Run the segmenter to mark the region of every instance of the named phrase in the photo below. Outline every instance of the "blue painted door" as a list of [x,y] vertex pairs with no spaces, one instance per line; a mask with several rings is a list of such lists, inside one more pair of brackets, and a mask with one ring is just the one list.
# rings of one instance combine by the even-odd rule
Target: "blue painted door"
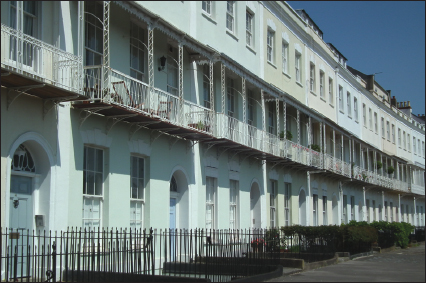
[[170,250],[169,254],[170,256],[170,260],[173,261],[175,260],[176,251],[176,247],[175,243],[176,237],[175,233],[176,229],[176,199],[174,198],[170,198],[170,227],[169,225],[170,231]]
[[[19,240],[12,239],[12,243],[13,249],[12,253],[15,254],[15,247],[17,247],[18,255],[27,254],[27,232],[32,230],[33,215],[32,194],[32,178],[22,176],[12,175],[11,178],[10,201],[10,227],[13,231],[19,233]],[[17,276],[20,277],[29,276],[29,271],[26,257],[18,257]],[[9,271],[13,272],[13,269]]]

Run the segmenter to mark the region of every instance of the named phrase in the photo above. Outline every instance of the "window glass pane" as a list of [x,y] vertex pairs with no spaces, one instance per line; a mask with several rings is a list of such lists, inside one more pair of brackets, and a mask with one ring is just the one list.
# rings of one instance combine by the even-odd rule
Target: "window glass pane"
[[131,198],[136,198],[134,199],[138,198],[138,191],[137,182],[137,178],[131,178],[132,186],[131,194]]
[[91,195],[95,194],[94,193],[94,186],[95,180],[94,173],[89,171],[90,172],[86,172],[86,182],[87,180],[86,194]]
[[99,172],[103,172],[103,151],[99,149],[96,149],[97,164],[96,171]]
[[144,199],[144,193],[143,195],[144,187],[144,180],[142,179],[138,179],[138,199]]
[[102,180],[103,178],[102,173],[96,173],[95,178],[96,176],[95,183],[95,195],[102,195],[102,182],[103,184]]
[[88,147],[86,148],[87,150],[87,168],[85,169],[92,171],[96,170],[95,169],[95,152],[93,148]]

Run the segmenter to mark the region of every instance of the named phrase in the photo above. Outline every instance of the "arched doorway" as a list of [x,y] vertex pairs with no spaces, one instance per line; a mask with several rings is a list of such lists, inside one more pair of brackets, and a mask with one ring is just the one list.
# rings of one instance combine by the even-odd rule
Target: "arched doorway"
[[334,225],[338,225],[339,224],[338,221],[338,208],[337,197],[334,195],[332,199],[332,207],[333,219],[333,223]]
[[36,167],[32,156],[25,145],[21,143],[14,153],[11,163],[10,195],[9,210],[9,228],[22,233],[24,231],[33,229],[34,202],[33,198],[34,184],[34,178],[36,175]]
[[306,218],[306,198],[305,191],[302,189],[299,194],[299,221],[300,225],[305,226],[307,225]]
[[174,229],[189,229],[189,201],[188,182],[185,174],[180,170],[176,170],[173,174],[170,181],[170,189],[169,224],[169,228]]
[[260,196],[260,191],[258,183],[254,182],[251,187],[250,194],[250,201],[251,221],[251,228],[261,228],[261,217]]

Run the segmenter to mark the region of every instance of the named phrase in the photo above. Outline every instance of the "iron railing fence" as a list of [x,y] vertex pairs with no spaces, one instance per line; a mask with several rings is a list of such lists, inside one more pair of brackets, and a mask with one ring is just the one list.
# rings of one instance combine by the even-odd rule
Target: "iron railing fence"
[[425,226],[416,226],[412,234],[410,236],[410,240],[416,240],[418,242],[424,242],[425,240]]
[[219,282],[273,271],[283,258],[298,258],[310,262],[332,258],[338,249],[338,242],[333,235],[316,235],[284,234],[282,230],[270,229],[223,230],[185,229],[159,229],[151,230],[104,229],[90,230],[71,228],[66,231],[56,232],[37,232],[25,230],[1,229],[1,259],[2,281],[8,281],[18,279],[22,281],[104,281],[106,277],[120,279],[120,274],[178,276],[204,278]]
[[162,275],[207,278],[213,281],[229,281],[234,278],[239,278],[273,271],[280,262],[280,255],[279,250],[271,248],[271,241],[267,236],[268,230],[256,229],[241,230],[167,229],[144,230],[120,229],[105,229],[87,230],[80,228],[72,228],[61,232],[1,229],[1,281],[25,281],[29,282],[58,281],[104,281],[106,277],[114,276],[117,280],[124,274],[129,274],[145,276]]

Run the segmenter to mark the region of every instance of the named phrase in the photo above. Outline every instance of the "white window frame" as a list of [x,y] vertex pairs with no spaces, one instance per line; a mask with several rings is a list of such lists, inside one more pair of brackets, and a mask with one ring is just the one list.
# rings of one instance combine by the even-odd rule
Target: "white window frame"
[[386,127],[387,135],[387,139],[390,143],[390,122],[388,121],[386,121]]
[[367,127],[367,117],[366,106],[363,102],[363,123],[364,127],[368,128]]
[[406,134],[404,130],[403,133],[403,149],[406,150],[407,149],[406,144]]
[[[206,218],[205,225],[206,225],[206,229],[216,229],[217,222],[216,219],[216,211],[215,206],[217,195],[217,179],[213,177],[208,177],[207,175],[206,180],[206,214],[205,212]],[[210,221],[207,217],[208,216],[207,212],[210,208],[211,212],[211,218]],[[209,198],[209,194],[210,192],[211,196]]]
[[418,146],[418,155],[420,158],[421,154],[421,146],[420,139],[417,140]]
[[408,152],[411,152],[411,147],[410,134],[407,133],[407,148]]
[[203,13],[204,11],[207,15],[211,16],[212,14],[212,5],[213,1],[202,1],[202,7]]
[[372,110],[373,109],[369,108],[369,123],[370,129],[372,132],[373,128],[373,117]]
[[348,223],[347,206],[347,195],[343,195],[343,209],[342,211],[343,223],[346,224]]
[[313,200],[312,207],[313,222],[313,226],[318,226],[318,196],[317,194],[313,194],[312,199]]
[[368,199],[366,199],[366,214],[367,218],[366,216],[367,220],[366,219],[367,223],[371,223],[370,218],[370,200]]
[[392,143],[395,144],[395,126],[396,125],[392,124]]
[[381,130],[382,138],[385,139],[385,134],[384,121],[384,117],[381,117]]
[[347,106],[348,116],[351,117],[352,115],[351,99],[351,95],[350,92],[347,92]]
[[291,224],[290,212],[291,198],[291,183],[284,183],[284,220],[285,226],[290,226]]
[[[143,81],[144,79],[145,62],[144,41],[144,37],[145,33],[144,29],[132,21],[130,23],[130,76],[138,80]],[[142,66],[137,66],[137,68],[133,68],[133,59],[140,59],[139,55],[140,56],[142,57]],[[133,53],[133,49],[137,50],[138,57],[137,55],[136,58]],[[134,37],[134,29],[138,29],[136,31],[137,37]],[[139,38],[140,32],[142,32],[142,38]]]
[[296,82],[300,83],[301,81],[301,53],[295,51],[295,70]]
[[166,59],[167,69],[167,92],[168,92],[176,96],[178,96],[179,91],[178,88],[178,79],[179,67],[177,62],[178,56],[177,52],[177,48],[169,44],[168,43],[167,61]]
[[401,137],[401,130],[402,129],[398,128],[398,144],[399,148],[402,148]]
[[205,107],[209,109],[211,108],[210,102],[211,104],[210,95],[210,71],[209,66],[208,64],[204,64],[203,67],[203,93],[204,107]]
[[285,41],[283,39],[282,44],[282,70],[284,74],[288,74],[288,67],[289,59],[288,61],[289,48],[289,44]]
[[355,220],[355,198],[356,197],[352,196],[350,198],[350,203],[351,209],[350,207],[351,213],[351,220]]
[[[104,190],[104,163],[105,157],[104,150],[100,148],[84,145],[83,172],[83,210],[82,219],[83,227],[87,227],[88,224],[89,229],[95,227],[101,227],[102,225],[103,202]],[[86,201],[91,201],[93,206],[95,202],[99,202],[99,218],[88,217],[88,215],[85,215]],[[93,150],[93,158],[95,159],[93,162],[93,169],[88,168],[89,150]],[[88,192],[88,184],[89,174],[93,174],[93,193]],[[100,178],[101,183],[100,194],[96,189],[96,180]],[[95,221],[99,223],[98,226],[94,225]],[[98,160],[100,154],[102,160]],[[90,208],[90,212],[93,212],[93,208]],[[102,168],[98,168],[100,164],[100,162]]]
[[323,196],[322,198],[323,206],[323,225],[328,225],[328,221],[327,208],[327,196]]
[[236,180],[230,180],[230,207],[229,214],[230,212],[229,219],[229,228],[232,229],[239,229],[239,204],[238,206],[239,200],[239,182]]
[[[142,229],[143,227],[144,208],[145,192],[145,164],[146,158],[134,155],[131,155],[130,158],[130,193],[130,227],[138,228]],[[136,180],[136,195],[134,192],[133,185]],[[139,217],[137,217],[137,209],[140,209],[140,213]],[[140,162],[142,159],[143,169],[140,168]],[[134,171],[135,160],[137,167]],[[138,187],[142,184],[142,188]],[[135,206],[135,208],[132,207]]]
[[343,87],[339,85],[339,109],[342,113],[344,112],[344,108],[343,93]]
[[268,28],[267,31],[267,61],[273,64],[274,64],[274,43],[275,32],[272,29]]
[[270,200],[270,228],[276,228],[277,226],[277,214],[276,207],[277,189],[277,181],[275,180],[271,180]]
[[376,207],[375,200],[372,200],[372,204],[373,214],[373,222],[376,221]]
[[[84,33],[85,39],[85,52],[84,56],[85,60],[85,66],[89,65],[88,62],[88,55],[91,54],[95,59],[96,55],[99,61],[98,63],[94,58],[90,65],[101,65],[103,56],[103,42],[98,43],[101,46],[95,46],[95,48],[90,48],[87,44],[92,41],[88,40],[89,32],[88,27],[89,25],[93,26],[95,33],[94,40],[96,44],[97,33],[103,34],[103,28],[102,23],[96,18],[101,16],[86,10],[87,5],[83,5],[85,6],[85,35]],[[95,6],[95,13],[96,11],[96,7],[97,5],[99,10],[102,6],[99,2],[93,2]],[[92,22],[88,19],[93,19]]]
[[324,72],[320,70],[320,97],[324,99],[325,99],[324,94],[324,84],[325,76]]
[[315,93],[316,88],[315,71],[315,66],[312,62],[310,65],[310,91],[314,93]]
[[254,31],[253,33],[254,19],[254,14],[250,11],[247,8],[246,10],[246,45],[252,47],[253,47],[254,42],[253,37]]
[[374,112],[374,125],[375,133],[378,134],[378,117],[377,112]]
[[234,33],[235,31],[235,1],[227,1],[226,20],[226,27],[229,32]]
[[227,78],[227,110],[228,116],[233,117],[234,117],[235,113],[235,101],[234,84],[234,80],[230,78]]
[[358,122],[358,102],[356,97],[354,97],[354,111],[355,121]]
[[273,103],[269,103],[268,112],[268,132],[271,134],[276,134],[276,127],[275,118],[276,114],[275,113],[275,109]]
[[329,77],[329,101],[330,105],[334,105],[334,101],[333,86],[333,79]]
[[388,223],[388,205],[386,200],[384,203],[384,213],[385,211],[384,216],[384,221],[387,221]]

